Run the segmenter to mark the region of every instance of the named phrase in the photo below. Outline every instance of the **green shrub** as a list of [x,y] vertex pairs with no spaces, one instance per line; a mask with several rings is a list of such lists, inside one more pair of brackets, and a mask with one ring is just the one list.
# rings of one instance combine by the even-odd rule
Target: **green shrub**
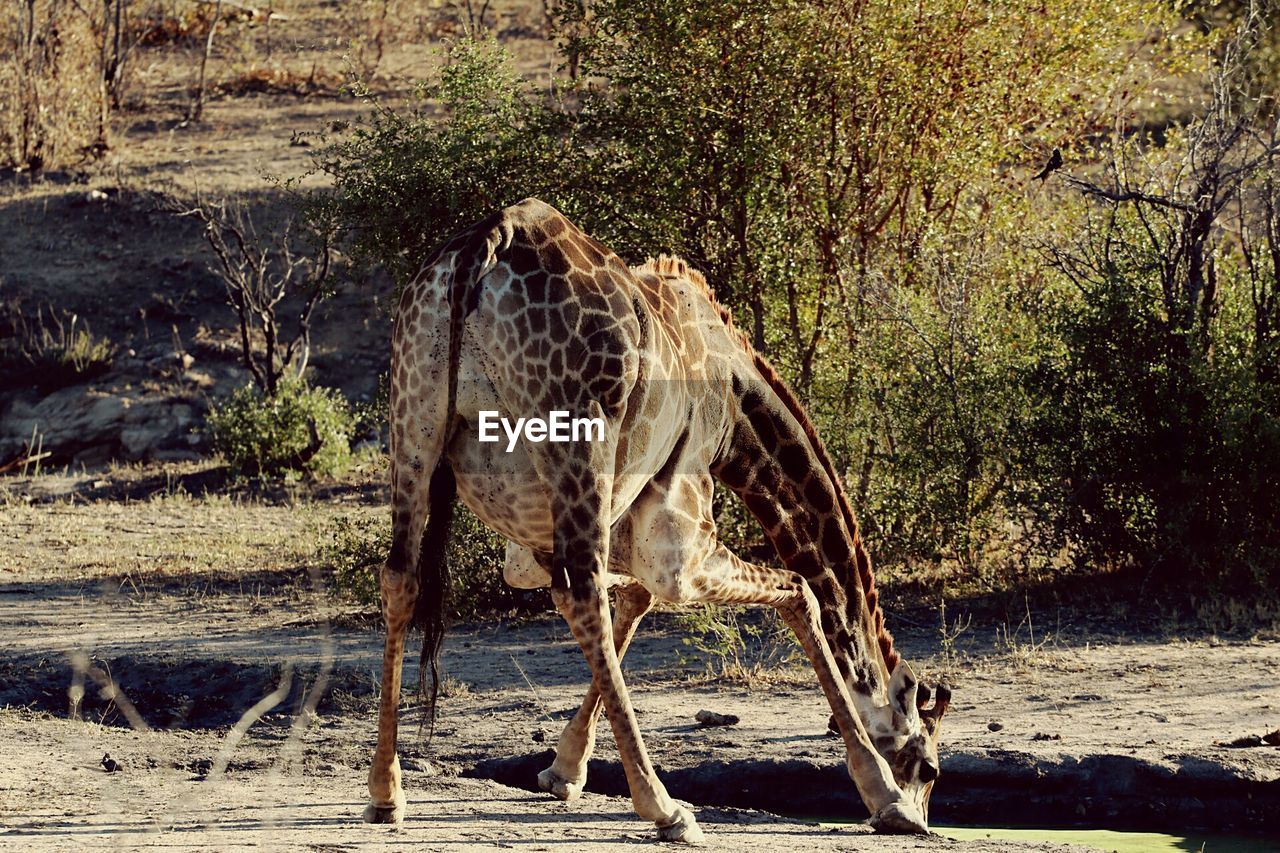
[[1250,104],[1236,97],[1231,63],[1223,62],[1206,113],[1153,151],[1139,139],[1118,143],[1103,186],[1088,185],[1092,200],[1078,224],[1045,248],[1063,291],[1048,313],[1048,324],[1060,345],[1041,349],[1024,374],[1024,386],[1034,402],[1016,437],[1019,501],[1050,548],[1064,546],[1087,568],[1105,566],[1131,570],[1138,588],[1189,606],[1202,620],[1229,625],[1245,613],[1234,600],[1262,615],[1276,604],[1280,542],[1280,375],[1274,370],[1280,302],[1280,156],[1243,127],[1274,122],[1274,103],[1267,99]]
[[[534,194],[552,202],[560,196],[554,188],[564,181],[564,167],[556,163],[568,154],[558,137],[565,122],[540,104],[532,87],[515,73],[511,56],[494,39],[463,39],[450,48],[438,83],[418,87],[407,109],[387,108],[366,91],[357,91],[373,108],[369,118],[357,124],[349,134],[318,150],[312,166],[333,180],[333,188],[308,193],[302,207],[311,225],[322,232],[358,223],[346,248],[355,264],[384,267],[401,283],[413,276],[432,249],[450,233],[502,207]],[[450,118],[439,121],[440,108]]]
[[[547,603],[545,593],[513,589],[504,583],[502,569],[505,553],[505,540],[489,529],[461,503],[455,507],[454,519],[448,546],[448,559],[452,584],[448,604],[450,618],[470,620],[496,614],[525,613],[544,608]],[[336,592],[367,606],[377,607],[380,603],[378,575],[391,545],[390,513],[358,520],[351,517],[340,518],[331,529],[331,540],[322,553],[324,562],[335,571],[333,585]]]
[[681,641],[686,647],[696,650],[708,667],[708,673],[714,676],[751,682],[768,671],[802,653],[795,636],[775,611],[705,604],[684,608],[674,614],[674,625],[685,635]]
[[390,548],[390,518],[384,513],[375,517],[358,520],[352,516],[341,516],[333,522],[328,532],[329,541],[323,546],[320,555],[322,562],[334,572],[331,589],[340,595],[366,606],[377,607],[380,601],[378,572]]
[[1022,380],[1035,404],[1014,443],[1022,483],[1014,496],[1027,510],[1043,551],[1068,548],[1084,568],[1104,566],[1133,570],[1142,587],[1194,607],[1198,616],[1212,622],[1235,619],[1217,610],[1234,598],[1274,608],[1280,536],[1280,385],[1255,368],[1254,324],[1247,285],[1233,269],[1231,249],[1219,248],[1216,309],[1195,312],[1196,321],[1182,326],[1165,297],[1179,290],[1162,286],[1169,253],[1147,245],[1149,226],[1123,212],[1084,233],[1105,261],[1085,274],[1080,266],[1070,268],[1080,297],[1057,306],[1053,325],[1064,345],[1059,352],[1044,351]]
[[276,475],[292,471],[331,475],[342,469],[351,458],[349,442],[353,427],[353,418],[346,400],[334,389],[310,386],[302,380],[282,378],[274,397],[267,397],[253,384],[246,385],[212,408],[208,416],[207,430],[214,447],[239,474]]

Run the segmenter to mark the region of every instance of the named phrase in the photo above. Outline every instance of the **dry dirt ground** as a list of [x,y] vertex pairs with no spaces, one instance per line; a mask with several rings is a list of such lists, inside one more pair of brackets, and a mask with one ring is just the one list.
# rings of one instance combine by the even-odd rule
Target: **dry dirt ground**
[[[608,733],[602,733],[586,796],[569,806],[527,789],[587,684],[586,667],[562,624],[551,618],[460,627],[447,641],[448,682],[436,738],[429,749],[416,738],[409,708],[401,751],[411,812],[399,831],[357,823],[373,740],[380,639],[368,616],[324,592],[318,544],[335,517],[384,512],[378,488],[342,487],[321,501],[284,494],[192,499],[185,486],[208,479],[158,467],[134,473],[123,490],[88,462],[47,483],[6,477],[0,490],[0,850],[111,848],[353,850],[377,846],[437,850],[652,845],[652,829],[631,814]],[[1034,610],[1034,627],[981,614],[953,643],[941,644],[936,611],[892,610],[888,618],[909,658],[930,678],[947,675],[957,687],[933,814],[935,821],[1084,823],[1169,829],[1202,824],[1280,834],[1280,748],[1230,745],[1280,727],[1280,641],[1273,635],[1214,640]],[[154,209],[147,192],[169,189],[245,198],[268,222],[282,213],[282,197],[261,175],[296,177],[307,169],[315,133],[366,110],[332,86],[308,95],[235,88],[262,70],[339,80],[350,34],[333,25],[335,9],[359,6],[322,0],[276,0],[290,18],[271,41],[240,27],[218,41],[210,71],[217,90],[199,124],[181,122],[193,69],[190,50],[147,51],[106,159],[42,175],[0,176],[0,298],[28,316],[54,305],[120,346],[116,364],[93,388],[203,407],[211,396],[245,380],[236,362],[230,312],[195,223]],[[648,745],[673,794],[696,804],[712,850],[1063,850],[1046,844],[879,838],[854,825],[836,830],[763,812],[858,819],[862,815],[835,740],[825,735],[827,708],[805,668],[793,666],[759,672],[750,683],[707,677],[709,661],[682,643],[670,614],[657,614],[644,625],[626,667]],[[386,315],[375,298],[388,284],[344,288],[316,322],[316,379],[358,399],[371,395],[386,358]],[[438,19],[397,31],[378,74],[392,101],[439,62],[440,37],[456,33],[459,3],[430,4]],[[531,0],[498,0],[489,14],[525,73],[536,77],[556,59],[538,29],[542,5]],[[278,687],[284,697],[237,742],[231,733],[245,712]],[[699,729],[692,718],[703,707],[741,717],[733,728]],[[85,671],[80,721],[69,719],[69,694]],[[174,351],[195,356],[194,365],[174,367]],[[298,716],[310,696],[319,699],[315,716]],[[105,697],[93,673],[119,687]]]
[[[609,845],[651,843],[651,828],[631,814],[612,741],[604,730],[585,797],[567,806],[528,789],[588,683],[587,670],[564,625],[552,616],[458,627],[447,640],[447,688],[435,740],[428,748],[415,736],[415,713],[406,707],[402,747],[411,815],[399,832],[357,823],[372,744],[380,636],[362,615],[324,591],[315,543],[334,516],[384,511],[341,502],[274,505],[173,496],[131,503],[7,502],[0,510],[0,702],[0,798],[0,847],[23,850],[86,847],[357,849],[370,845],[411,844],[420,849],[547,848],[582,839]],[[1280,747],[1225,745],[1275,730],[1280,722],[1280,642],[1273,636],[1225,639],[1143,634],[1034,611],[1034,628],[976,622],[945,648],[930,613],[889,613],[904,652],[927,678],[949,677],[956,701],[945,725],[943,772],[933,803],[934,822],[1044,823],[1163,829],[1208,826],[1275,835],[1280,803]],[[853,825],[836,831],[758,811],[855,819],[863,814],[843,769],[838,741],[825,734],[828,709],[805,667],[785,664],[744,680],[709,678],[707,659],[683,644],[670,613],[649,618],[625,662],[650,752],[674,795],[697,805],[714,850],[1028,849],[1024,843],[880,839]],[[236,743],[232,728],[251,706],[278,688],[282,699]],[[78,662],[88,669],[80,722],[67,717]],[[703,708],[741,717],[731,728],[700,728],[692,718]],[[120,697],[104,698],[93,673],[118,685]],[[314,719],[295,713],[322,693]],[[117,773],[102,769],[104,754],[124,767]]]

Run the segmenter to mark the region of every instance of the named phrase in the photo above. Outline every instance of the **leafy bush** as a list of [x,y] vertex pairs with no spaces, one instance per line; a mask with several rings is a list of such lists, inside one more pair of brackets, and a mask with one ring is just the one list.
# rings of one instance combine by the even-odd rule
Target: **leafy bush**
[[269,398],[255,384],[248,384],[211,408],[207,422],[207,429],[213,446],[239,474],[272,475],[293,471],[320,474],[332,474],[342,469],[350,459],[349,441],[354,423],[347,401],[334,389],[310,386],[301,380],[287,376],[280,379],[275,396]]
[[[502,569],[505,553],[505,541],[486,527],[462,504],[455,508],[453,527],[448,547],[448,558],[453,586],[448,599],[449,614],[453,619],[469,620],[498,613],[531,612],[544,608],[547,603],[546,595],[537,591],[519,590],[507,586],[503,580]],[[376,607],[380,604],[378,573],[384,563],[391,544],[391,526],[389,514],[359,521],[348,517],[337,520],[331,531],[332,541],[323,552],[324,561],[334,569],[334,588],[341,594],[367,606]]]
[[328,531],[329,540],[322,548],[320,557],[324,564],[334,571],[332,587],[338,593],[363,605],[374,607],[379,606],[380,596],[378,572],[386,557],[390,547],[390,519],[380,515],[375,519],[356,520],[353,516],[340,517],[333,522]]
[[[399,282],[409,281],[432,248],[453,231],[529,195],[558,196],[555,187],[564,175],[556,160],[567,152],[557,137],[563,124],[537,100],[530,85],[513,72],[510,55],[496,41],[463,39],[450,48],[439,82],[416,89],[409,109],[400,112],[384,106],[366,91],[357,90],[373,106],[371,117],[355,126],[349,136],[324,147],[316,156],[314,167],[332,177],[334,190],[309,193],[303,205],[311,224],[327,234],[335,223],[351,232],[350,250],[356,263],[385,266]],[[434,100],[450,119],[439,122]]]
[[853,473],[846,483],[861,510],[863,528],[877,561],[909,569],[954,566],[971,581],[1008,564],[999,554],[1010,544],[1004,496],[1013,475],[1010,428],[1029,403],[1017,380],[1021,368],[1044,346],[1042,326],[1023,303],[1025,272],[1011,262],[1000,245],[977,234],[956,233],[922,246],[910,282],[887,276],[869,283],[865,295],[868,317],[855,349],[856,370],[842,377],[818,372],[813,396],[832,427],[832,442]]
[[713,676],[751,682],[768,670],[802,653],[794,634],[775,612],[733,606],[705,605],[682,609],[674,615],[674,623],[683,634],[682,643],[687,647],[696,650],[708,664],[708,672]]
[[1241,613],[1229,601],[1248,602],[1260,617],[1280,601],[1280,374],[1275,370],[1280,309],[1280,148],[1274,100],[1248,97],[1250,31],[1224,47],[1206,112],[1152,151],[1141,139],[1117,142],[1103,182],[1074,181],[1092,199],[1076,229],[1046,247],[1050,265],[1067,286],[1052,306],[1049,324],[1060,346],[1041,349],[1025,382],[1036,403],[1018,441],[1024,507],[1034,515],[1041,536],[1071,549],[1083,562],[1135,569],[1143,585],[1193,605],[1202,618],[1235,620]]
[[1135,571],[1142,586],[1194,605],[1202,617],[1216,621],[1218,605],[1232,598],[1253,600],[1260,616],[1276,604],[1280,541],[1280,384],[1255,369],[1254,325],[1237,256],[1220,246],[1214,310],[1197,311],[1186,325],[1167,299],[1179,291],[1161,285],[1171,254],[1148,243],[1152,218],[1142,224],[1130,210],[1096,220],[1084,234],[1094,263],[1069,265],[1079,296],[1056,305],[1053,323],[1063,349],[1042,353],[1023,379],[1035,404],[1015,444],[1023,480],[1016,498],[1033,515],[1043,551],[1067,547],[1085,567],[1108,566]]

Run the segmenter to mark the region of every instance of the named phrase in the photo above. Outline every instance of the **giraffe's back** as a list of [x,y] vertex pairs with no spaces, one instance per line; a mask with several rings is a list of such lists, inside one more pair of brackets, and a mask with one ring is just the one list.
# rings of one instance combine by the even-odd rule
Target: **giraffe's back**
[[[538,457],[544,449],[519,440],[508,453],[505,432],[498,443],[481,441],[483,412],[497,412],[512,425],[520,418],[546,418],[558,410],[585,417],[592,401],[599,401],[609,426],[618,436],[612,518],[620,518],[679,443],[685,453],[690,432],[709,444],[723,419],[723,398],[729,367],[722,350],[707,337],[727,333],[698,276],[670,258],[631,270],[614,252],[584,233],[551,206],[530,198],[485,220],[452,238],[414,284],[415,296],[402,303],[397,318],[397,349],[428,351],[438,358],[448,352],[435,338],[448,331],[448,279],[474,277],[474,287],[464,289],[465,313],[458,356],[456,426],[447,453],[457,475],[459,496],[479,517],[505,537],[539,551],[549,551],[553,539],[550,495]],[[418,340],[404,334],[416,328]]]

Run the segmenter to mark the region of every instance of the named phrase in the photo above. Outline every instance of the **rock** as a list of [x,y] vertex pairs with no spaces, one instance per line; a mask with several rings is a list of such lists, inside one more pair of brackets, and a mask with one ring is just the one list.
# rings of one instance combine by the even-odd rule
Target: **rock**
[[707,710],[699,710],[695,716],[695,720],[704,727],[729,726],[735,725],[739,723],[739,717],[735,715],[723,714]]
[[997,732],[1001,731],[1005,727],[1000,723],[996,722],[992,722],[987,725],[988,730],[992,732]]
[[192,451],[192,427],[200,418],[190,398],[132,390],[116,392],[78,385],[56,391],[41,398],[21,397],[15,399],[0,414],[0,460],[12,458],[23,452],[34,430],[42,443],[43,450],[54,454],[55,463],[70,460],[87,466],[103,464],[114,459],[132,461],[151,459],[161,450]]
[[179,350],[169,350],[151,358],[147,362],[149,367],[153,372],[164,375],[175,369],[181,372],[189,370],[195,364],[195,359],[190,353]]

